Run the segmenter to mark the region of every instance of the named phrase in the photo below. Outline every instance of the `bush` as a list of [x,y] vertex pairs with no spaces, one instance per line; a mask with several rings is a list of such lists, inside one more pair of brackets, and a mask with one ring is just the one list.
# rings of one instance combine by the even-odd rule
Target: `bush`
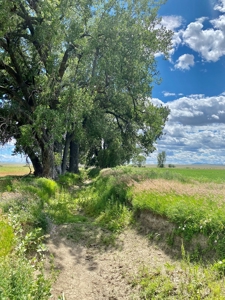
[[173,164],[168,164],[168,167],[171,168],[175,168],[175,165]]

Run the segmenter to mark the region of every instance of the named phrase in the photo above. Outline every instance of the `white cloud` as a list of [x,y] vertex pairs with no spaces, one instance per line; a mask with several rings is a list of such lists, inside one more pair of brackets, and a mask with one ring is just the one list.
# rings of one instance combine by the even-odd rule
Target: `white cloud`
[[175,31],[178,28],[182,26],[183,22],[183,18],[181,16],[171,15],[169,16],[163,16],[161,22],[161,24],[169,30]]
[[214,10],[217,10],[221,12],[225,12],[225,0],[220,0],[217,2],[219,3],[214,6]]
[[[170,55],[170,60],[172,63],[172,56],[176,50],[180,45],[186,45],[197,53],[206,61],[210,62],[214,62],[218,61],[221,57],[225,55],[225,14],[221,14],[218,18],[211,20],[204,16],[195,20],[189,24],[184,29],[185,20],[180,16],[174,16],[176,15],[162,17],[161,24],[170,30],[174,32],[172,39],[172,48],[169,53]],[[225,0],[218,0],[216,5],[214,7],[215,10],[225,13]],[[211,25],[211,26],[205,29],[204,27],[204,23],[207,19]],[[178,60],[175,65],[181,70],[180,65]],[[157,52],[156,56],[160,56],[162,54]]]
[[[157,146],[158,151],[152,154],[148,159],[148,163],[157,163],[157,153],[165,150],[167,154],[167,163],[182,164],[189,164],[198,162],[202,163],[217,164],[225,164],[225,157],[224,153],[225,145],[225,96],[220,95],[212,97],[206,97],[201,94],[199,95],[191,95],[187,97],[182,97],[176,100],[165,103],[170,108],[171,112],[167,123],[164,130],[165,134],[162,139],[158,141]],[[163,104],[162,100],[156,99],[152,99],[153,104]]]
[[225,96],[205,97],[201,95],[191,95],[187,97],[183,97],[171,102],[167,102],[167,104],[171,110],[170,119],[171,122],[177,122],[184,125],[184,126],[188,125],[195,126],[202,126],[207,124],[209,125],[213,123],[221,123],[225,124],[225,115],[224,111],[225,103]]
[[221,56],[225,55],[225,15],[221,15],[218,19],[211,20],[210,22],[214,28],[203,29],[203,23],[206,19],[204,18],[197,19],[195,22],[191,22],[186,29],[182,31],[182,36],[183,42],[187,45],[193,50],[197,52],[207,61],[211,61],[215,62],[219,60]]
[[179,57],[177,61],[176,60],[175,68],[183,70],[189,70],[190,68],[190,67],[194,66],[195,62],[194,61],[194,56],[190,54],[183,54],[183,55]]
[[176,96],[176,94],[174,93],[163,91],[163,95],[166,97],[172,96]]

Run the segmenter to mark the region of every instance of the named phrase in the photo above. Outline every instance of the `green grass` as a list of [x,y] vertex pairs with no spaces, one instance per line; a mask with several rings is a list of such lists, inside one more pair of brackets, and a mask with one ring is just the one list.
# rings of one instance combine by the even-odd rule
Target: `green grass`
[[4,257],[8,255],[11,251],[13,249],[14,243],[14,234],[12,226],[9,225],[9,223],[5,217],[1,216],[1,213],[0,216],[0,253],[0,257]]
[[[178,168],[176,169],[171,169],[168,171],[172,174],[179,174],[182,176],[183,176],[188,179],[193,179],[202,182],[209,182],[224,183],[225,181],[225,169],[199,169],[193,168],[195,169],[187,169],[189,168],[183,169]],[[167,172],[164,170],[160,172]]]

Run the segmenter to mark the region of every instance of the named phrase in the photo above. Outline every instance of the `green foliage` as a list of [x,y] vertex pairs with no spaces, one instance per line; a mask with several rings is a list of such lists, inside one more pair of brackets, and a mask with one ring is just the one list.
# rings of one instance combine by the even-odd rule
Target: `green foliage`
[[157,164],[159,168],[164,168],[166,159],[166,153],[167,152],[163,151],[157,155],[157,162],[158,162]]
[[81,174],[65,173],[64,175],[60,175],[57,181],[57,183],[61,185],[63,187],[67,187],[80,184],[82,182],[82,178]]
[[[0,70],[0,80],[2,84],[0,91],[1,105],[0,109],[1,121],[0,141],[7,142],[12,136],[16,138],[16,152],[27,154],[33,163],[36,175],[55,178],[55,167],[61,167],[62,154],[60,150],[74,140],[79,144],[84,157],[92,158],[94,153],[96,165],[102,167],[112,167],[130,160],[137,144],[146,154],[155,150],[154,143],[160,137],[169,113],[168,107],[156,107],[149,101],[154,83],[159,81],[157,75],[155,54],[161,52],[167,57],[171,48],[172,32],[161,26],[157,13],[163,1],[150,1],[146,0],[134,1],[96,1],[51,1],[35,1],[15,0],[11,3],[4,0],[0,3],[1,19]],[[66,159],[69,153],[63,153]],[[103,140],[105,145],[101,146]]]
[[[210,300],[224,299],[225,295],[223,280],[218,280],[217,262],[214,266],[209,266],[205,267],[197,264],[192,264],[187,260],[183,259],[179,268],[172,264],[168,263],[159,268],[149,269],[145,266],[142,266],[137,274],[131,280],[131,284],[134,286],[140,286],[140,295],[141,299],[191,299],[212,299]],[[219,265],[222,265],[220,261]]]
[[41,193],[48,195],[48,197],[50,197],[54,196],[58,188],[58,187],[57,183],[53,180],[45,178],[38,178],[36,182],[38,187],[41,189]]
[[47,217],[43,210],[43,202],[38,198],[33,195],[29,194],[31,195],[25,195],[21,198],[16,199],[12,199],[9,201],[5,201],[0,204],[0,205],[5,213],[9,213],[10,212],[18,216],[20,223],[23,224],[24,231],[28,231],[32,228],[41,228],[45,231],[46,231],[48,224]]
[[100,173],[101,169],[99,168],[90,168],[87,172],[88,177],[92,179],[96,178]]
[[78,204],[81,209],[88,215],[95,218],[95,222],[100,225],[112,231],[117,232],[119,231],[130,223],[132,217],[132,213],[131,213],[126,205],[127,201],[126,193],[127,187],[125,182],[118,181],[116,177],[111,175],[107,176],[102,173],[96,180],[93,185],[89,187],[85,190],[80,192],[78,199]]
[[6,218],[0,215],[0,233],[1,231],[0,240],[0,258],[5,256],[10,253],[14,244],[14,234],[12,226],[10,226]]
[[[50,281],[46,279],[41,268],[37,268],[33,266],[32,262],[27,260],[23,257],[18,258],[14,256],[9,257],[3,259],[5,260],[0,259],[0,299],[20,300],[24,299],[29,299],[48,300],[51,294],[50,290],[51,286]],[[41,270],[42,272],[36,275],[34,271],[40,271]]]
[[9,177],[3,177],[5,178],[0,178],[0,192],[7,192],[5,191],[9,192],[13,190],[13,186],[12,179]]
[[142,155],[138,154],[140,155],[138,155],[134,158],[132,160],[133,165],[140,167],[144,166],[146,162],[146,157]]
[[174,168],[177,167],[173,164],[168,164],[168,167],[170,168]]
[[[25,234],[23,229],[21,226],[18,216],[10,212],[10,222],[13,228],[15,235],[15,242],[13,250],[10,255],[4,257],[4,259],[0,258],[0,299],[10,299],[15,300],[24,299],[34,299],[47,300],[50,296],[51,280],[45,277],[43,271],[44,271],[42,262],[43,252],[45,249],[41,243],[42,238],[40,235],[40,230],[31,231]],[[34,250],[37,254],[36,256],[32,256]],[[29,252],[29,259],[27,255]]]

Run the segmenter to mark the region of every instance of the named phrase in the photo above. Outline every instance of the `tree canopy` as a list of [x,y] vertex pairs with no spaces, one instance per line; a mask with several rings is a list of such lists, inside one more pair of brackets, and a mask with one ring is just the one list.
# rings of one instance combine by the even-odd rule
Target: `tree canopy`
[[134,154],[137,147],[147,154],[154,151],[154,143],[161,135],[169,113],[168,107],[155,107],[150,100],[153,84],[159,80],[155,58],[155,54],[160,52],[167,55],[171,44],[171,32],[161,26],[157,13],[164,1],[150,0],[95,0],[2,0],[0,5],[0,142],[5,143],[13,137],[16,139],[16,151],[28,155],[33,164],[36,176],[55,177],[57,172],[65,172],[68,162],[70,172],[78,172],[79,156],[84,164],[93,164],[102,167],[113,166],[130,160]]

